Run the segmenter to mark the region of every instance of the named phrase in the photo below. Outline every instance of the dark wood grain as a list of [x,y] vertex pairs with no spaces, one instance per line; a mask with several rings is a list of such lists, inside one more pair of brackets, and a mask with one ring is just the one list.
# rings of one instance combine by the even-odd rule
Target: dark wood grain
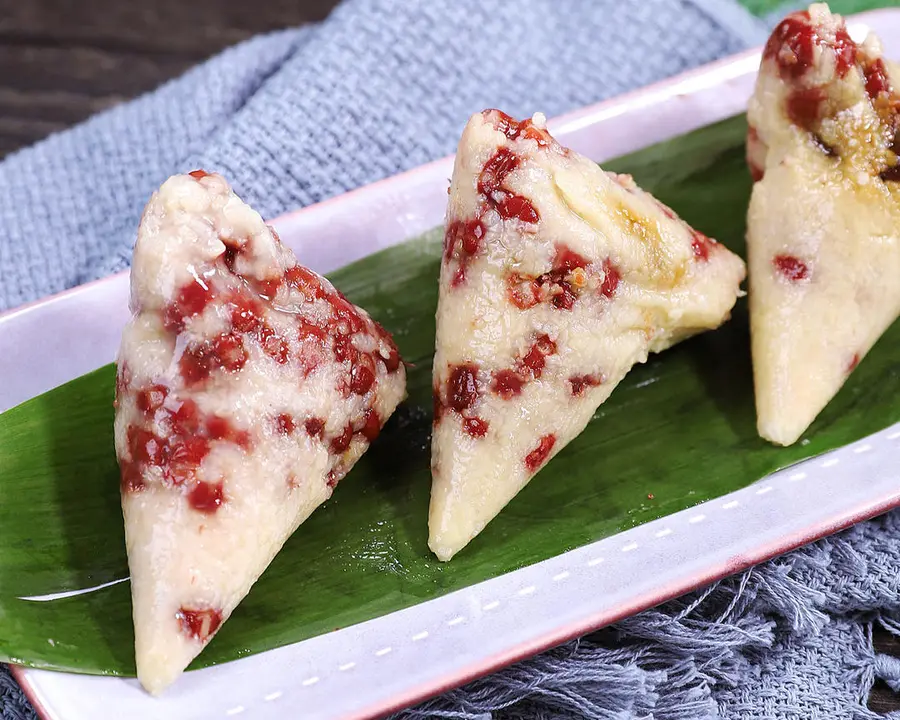
[[[323,20],[338,0],[151,0],[147,3],[109,0],[0,0],[0,157],[73,124],[97,112],[149,90],[226,47],[258,33]],[[880,681],[870,695],[869,708],[880,713],[900,709],[900,697]],[[876,651],[900,656],[900,641],[881,629],[874,634]]]
[[262,0],[255,2],[232,0],[153,0],[146,2],[107,0],[0,0],[0,157],[73,124],[98,111],[152,89],[226,47],[258,33],[323,20],[338,0]]
[[[875,684],[869,697],[869,708],[875,712],[882,714],[900,709],[900,695],[889,688],[885,682],[879,680]],[[879,628],[873,632],[874,647],[877,652],[900,657],[900,639]]]

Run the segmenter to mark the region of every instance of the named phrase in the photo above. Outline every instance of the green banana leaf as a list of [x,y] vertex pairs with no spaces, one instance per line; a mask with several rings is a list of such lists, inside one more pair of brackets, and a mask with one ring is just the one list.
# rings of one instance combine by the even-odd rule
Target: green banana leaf
[[[900,420],[900,323],[890,328],[801,442],[786,450],[764,443],[756,433],[745,301],[740,302],[731,321],[717,331],[697,337],[634,368],[582,434],[558,455],[463,552],[447,564],[438,563],[426,546],[430,478],[431,370],[441,231],[436,230],[333,273],[333,282],[393,332],[405,359],[415,364],[409,374],[409,399],[329,501],[298,530],[194,666],[214,664],[325,633],[418,603],[555,555],[740,488],[783,466],[850,442]],[[127,577],[112,429],[113,367],[107,366],[0,415],[0,659],[28,665],[91,673],[134,674],[129,584],[122,582],[91,593],[41,602],[24,598],[92,587]],[[745,119],[739,116],[607,164],[607,168],[629,173],[689,222],[741,253],[750,182],[743,160]]]
[[[830,0],[829,5],[832,12],[847,15],[864,11],[881,8],[896,7],[896,0]],[[791,2],[786,0],[740,0],[741,4],[751,12],[759,16],[770,14],[777,14],[780,18],[790,10],[803,6],[804,3]]]

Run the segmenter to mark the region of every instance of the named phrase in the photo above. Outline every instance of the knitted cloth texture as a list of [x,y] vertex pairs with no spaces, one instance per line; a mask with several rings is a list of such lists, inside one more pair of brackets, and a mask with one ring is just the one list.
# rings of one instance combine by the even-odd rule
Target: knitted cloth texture
[[[263,36],[233,48],[161,88],[0,162],[0,311],[127,267],[140,213],[151,192],[170,175],[199,167],[224,173],[241,196],[270,218],[451,153],[468,115],[485,107],[499,107],[520,118],[540,110],[551,116],[627,91],[764,41],[766,27],[727,0],[518,0],[514,4],[477,1],[348,0],[320,25]],[[539,656],[398,714],[401,718],[747,718],[870,718],[863,702],[876,676],[900,689],[900,662],[873,653],[870,634],[875,622],[895,631],[900,624],[900,513],[872,521]],[[0,714],[4,720],[35,717],[4,666],[0,665]]]

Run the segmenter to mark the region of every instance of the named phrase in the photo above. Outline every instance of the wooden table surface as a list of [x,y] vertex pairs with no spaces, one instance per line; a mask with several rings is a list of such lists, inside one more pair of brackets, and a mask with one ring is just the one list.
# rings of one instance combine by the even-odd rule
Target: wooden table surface
[[0,0],[0,157],[126,99],[152,89],[226,47],[258,33],[320,20],[337,4],[337,0],[258,0],[252,3],[231,0],[151,0],[145,3],[127,0]]
[[[0,157],[80,121],[90,115],[149,90],[226,47],[257,33],[322,20],[336,4],[338,0],[258,0],[252,3],[229,0],[155,0],[148,3],[108,0],[0,0]],[[870,708],[878,712],[900,709],[900,697],[879,681],[870,696]],[[885,632],[876,632],[876,650],[900,656],[900,642]]]

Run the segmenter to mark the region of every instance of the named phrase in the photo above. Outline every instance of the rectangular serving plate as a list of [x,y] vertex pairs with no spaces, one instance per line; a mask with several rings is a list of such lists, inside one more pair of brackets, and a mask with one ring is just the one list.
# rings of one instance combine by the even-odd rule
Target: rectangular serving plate
[[[187,674],[161,698],[150,698],[133,679],[88,676],[14,667],[14,673],[42,718],[76,720],[223,717],[279,718],[286,714],[320,718],[369,718],[403,707],[875,515],[900,505],[900,422],[857,443],[772,474],[752,486],[505,575],[395,613],[282,648]],[[0,412],[113,360],[127,316],[128,276],[125,272],[0,315]],[[759,50],[743,53],[635,92],[552,120],[548,126],[561,142],[600,163],[743,112],[759,65]],[[447,158],[272,221],[282,238],[306,264],[323,273],[427,231],[442,223],[453,159]],[[849,18],[853,37],[871,27],[882,37],[888,57],[900,57],[900,10],[881,10]]]

